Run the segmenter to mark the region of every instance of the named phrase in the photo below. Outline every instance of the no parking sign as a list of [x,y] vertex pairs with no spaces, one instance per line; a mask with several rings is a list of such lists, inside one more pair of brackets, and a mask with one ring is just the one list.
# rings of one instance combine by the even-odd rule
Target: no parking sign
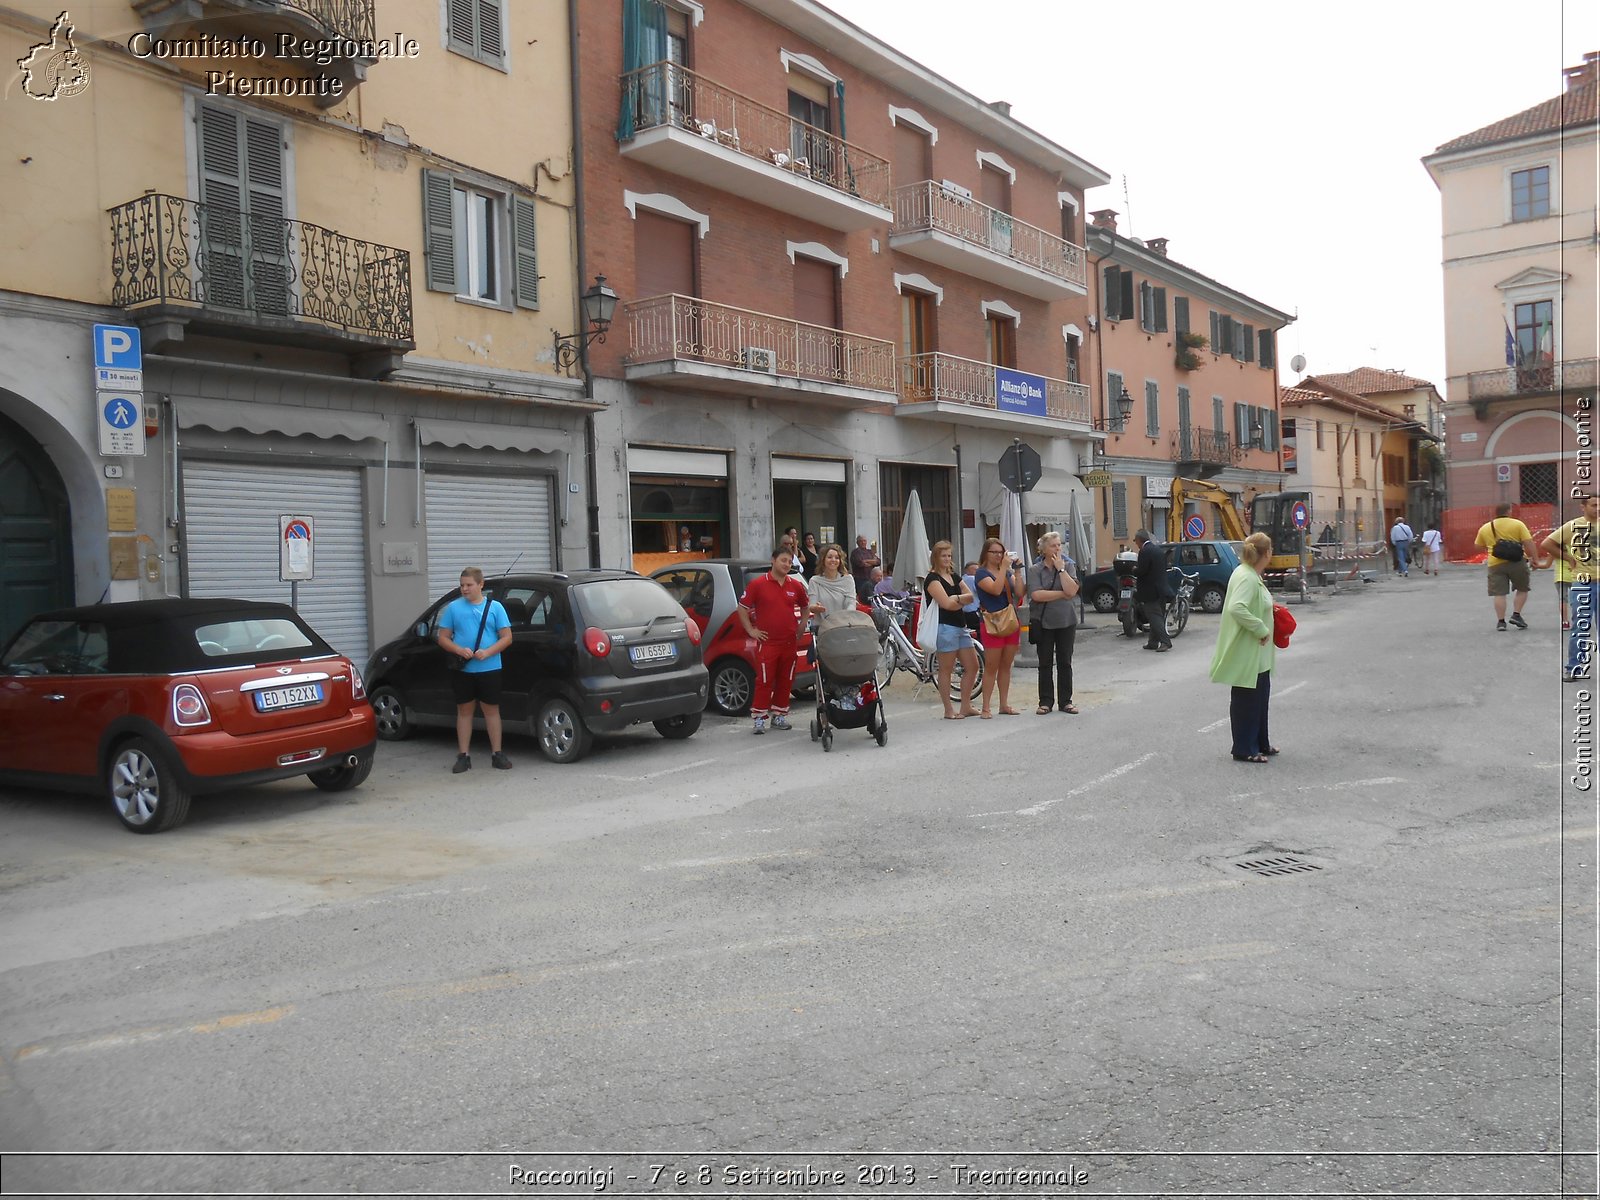
[[1205,531],[1205,523],[1203,517],[1198,514],[1191,514],[1186,520],[1184,528],[1185,535],[1188,539],[1193,540],[1203,538]]
[[1303,530],[1308,526],[1309,516],[1307,506],[1303,501],[1296,501],[1293,505],[1291,511],[1292,522],[1297,529]]
[[311,516],[280,515],[280,579],[289,582],[307,581],[314,578],[313,558],[314,544],[313,536],[314,520]]

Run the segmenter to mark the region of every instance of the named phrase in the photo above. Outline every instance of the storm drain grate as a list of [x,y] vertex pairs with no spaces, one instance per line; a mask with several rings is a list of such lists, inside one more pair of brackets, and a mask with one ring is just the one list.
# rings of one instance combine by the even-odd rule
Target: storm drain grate
[[1235,865],[1244,870],[1265,877],[1272,877],[1318,871],[1322,870],[1322,866],[1291,855],[1277,855],[1279,856],[1244,859],[1236,861]]

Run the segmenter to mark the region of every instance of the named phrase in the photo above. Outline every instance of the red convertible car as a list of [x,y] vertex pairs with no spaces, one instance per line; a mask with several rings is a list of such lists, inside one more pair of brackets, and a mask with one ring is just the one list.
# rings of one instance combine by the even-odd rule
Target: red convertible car
[[306,774],[318,788],[335,792],[360,785],[371,771],[376,741],[375,719],[355,664],[335,652],[287,605],[232,599],[168,599],[99,605],[44,613],[29,620],[0,654],[0,783],[83,792],[103,789],[117,816],[130,831],[152,833],[172,828],[187,818],[191,796]]

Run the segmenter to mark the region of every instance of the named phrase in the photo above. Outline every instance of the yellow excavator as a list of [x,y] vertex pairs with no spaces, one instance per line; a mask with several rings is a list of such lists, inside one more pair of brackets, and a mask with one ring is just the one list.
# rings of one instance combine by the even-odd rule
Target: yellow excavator
[[1171,487],[1171,500],[1167,518],[1166,541],[1171,542],[1184,542],[1185,505],[1192,502],[1208,502],[1215,506],[1217,514],[1217,528],[1213,536],[1221,540],[1242,541],[1247,535],[1232,494],[1213,484],[1187,478],[1174,478]]

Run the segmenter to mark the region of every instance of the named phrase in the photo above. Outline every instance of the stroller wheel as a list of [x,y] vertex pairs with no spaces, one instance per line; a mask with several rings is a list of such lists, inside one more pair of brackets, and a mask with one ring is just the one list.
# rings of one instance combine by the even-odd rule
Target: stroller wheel
[[819,740],[820,734],[819,724],[816,718],[813,718],[810,723],[809,730],[811,739],[814,743]]
[[875,736],[877,743],[880,748],[886,746],[888,738],[888,730],[885,724],[880,723],[876,731]]
[[825,752],[831,752],[834,738],[833,731],[829,729],[824,731],[821,737],[822,745]]

